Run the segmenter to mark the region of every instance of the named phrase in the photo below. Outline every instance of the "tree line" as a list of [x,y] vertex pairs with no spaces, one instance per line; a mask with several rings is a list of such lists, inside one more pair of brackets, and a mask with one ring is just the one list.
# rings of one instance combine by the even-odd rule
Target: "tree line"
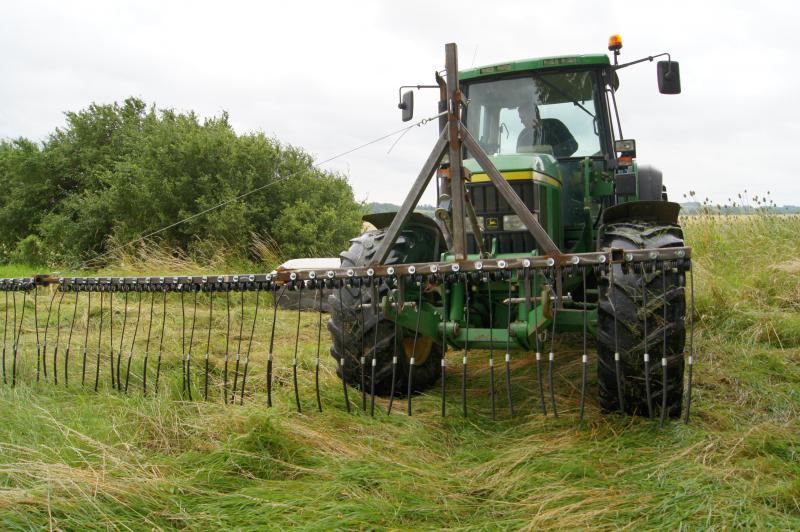
[[[201,120],[196,114],[159,108],[132,97],[119,104],[95,104],[77,112],[66,112],[66,126],[57,129],[41,142],[20,138],[0,142],[0,260],[49,265],[78,263],[102,254],[117,244],[128,242],[227,201],[226,205],[158,233],[158,242],[194,256],[208,256],[221,247],[234,256],[253,258],[251,246],[254,236],[274,242],[282,258],[337,254],[359,230],[364,206],[355,200],[345,176],[315,168],[313,158],[301,149],[283,144],[261,133],[236,134],[226,114]],[[241,199],[232,198],[257,190]]]

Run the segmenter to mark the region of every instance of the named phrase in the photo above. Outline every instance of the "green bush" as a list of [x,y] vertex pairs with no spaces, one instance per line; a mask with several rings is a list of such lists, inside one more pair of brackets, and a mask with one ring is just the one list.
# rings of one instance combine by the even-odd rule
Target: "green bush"
[[[41,145],[24,139],[0,142],[0,182],[7,193],[0,197],[0,255],[6,260],[23,256],[25,261],[82,262],[109,250],[109,242],[126,243],[188,217],[192,218],[155,235],[164,244],[190,253],[207,253],[210,246],[223,245],[235,256],[246,257],[251,253],[251,234],[271,236],[285,257],[336,254],[359,229],[363,205],[355,201],[351,188],[344,176],[315,168],[311,155],[259,133],[237,135],[230,126],[227,115],[201,120],[194,114],[146,106],[144,102],[131,97],[121,104],[92,105],[82,111],[66,113],[66,127],[57,129]],[[206,214],[192,217],[225,201],[225,205]],[[237,201],[232,198],[254,190],[258,190]]]
[[41,266],[46,264],[47,262],[42,243],[38,236],[31,234],[19,241],[13,251],[9,256],[11,262],[19,264],[27,264],[33,266]]

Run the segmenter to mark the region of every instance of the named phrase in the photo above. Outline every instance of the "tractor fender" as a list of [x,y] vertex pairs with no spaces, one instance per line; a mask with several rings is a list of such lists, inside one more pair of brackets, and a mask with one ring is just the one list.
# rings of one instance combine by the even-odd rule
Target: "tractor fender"
[[[433,241],[433,245],[434,255],[429,259],[434,261],[439,260],[439,255],[441,251],[441,247],[446,244],[442,230],[433,218],[417,212],[412,212],[403,228],[420,230],[428,234]],[[384,230],[389,227],[397,213],[395,212],[386,212],[382,213],[369,214],[362,217],[362,221],[372,224],[379,230]]]
[[[429,216],[416,212],[412,212],[406,223],[406,227],[417,227],[425,231],[430,232],[437,242],[444,242],[442,231],[437,222]],[[361,220],[370,224],[374,225],[376,229],[385,229],[391,225],[392,221],[397,213],[395,212],[381,212],[373,214],[366,214],[360,218]]]
[[681,207],[678,203],[666,201],[630,201],[606,208],[603,212],[601,223],[603,225],[625,221],[639,221],[654,222],[666,225],[677,225],[679,212]]
[[637,166],[638,182],[638,196],[640,200],[647,201],[658,201],[664,199],[663,173],[658,169],[651,166]]
[[[397,213],[395,212],[385,212],[363,215],[362,221],[369,223],[379,229],[383,229],[388,228]],[[412,226],[418,226],[441,233],[434,219],[421,213],[413,212],[407,221],[407,225]]]

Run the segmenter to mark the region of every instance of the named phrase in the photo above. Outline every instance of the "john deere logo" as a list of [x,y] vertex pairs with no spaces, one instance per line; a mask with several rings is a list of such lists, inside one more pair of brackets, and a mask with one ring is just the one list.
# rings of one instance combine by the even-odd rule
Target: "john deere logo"
[[499,218],[491,217],[487,217],[485,220],[486,229],[491,230],[500,228],[499,227]]

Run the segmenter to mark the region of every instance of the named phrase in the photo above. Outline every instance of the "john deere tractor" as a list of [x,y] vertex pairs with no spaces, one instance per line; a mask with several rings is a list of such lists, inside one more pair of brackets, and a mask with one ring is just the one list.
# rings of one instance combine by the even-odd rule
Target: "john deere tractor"
[[[455,46],[448,44],[446,77],[438,74],[440,138],[399,212],[365,216],[376,229],[358,236],[341,255],[341,268],[371,268],[387,282],[367,282],[360,278],[330,296],[332,353],[344,382],[382,394],[413,394],[431,387],[444,375],[443,353],[490,348],[504,355],[509,350],[553,364],[550,341],[555,334],[587,331],[596,338],[599,403],[604,410],[675,417],[681,412],[684,363],[685,268],[679,267],[686,250],[678,220],[679,205],[668,201],[661,171],[637,163],[635,141],[622,135],[616,96],[619,70],[660,56],[619,64],[621,40],[613,35],[608,46],[614,57],[603,54],[558,56],[516,61],[458,71]],[[680,93],[679,64],[670,59],[657,62],[658,89],[664,94]],[[412,212],[430,180],[435,178],[439,198],[435,218]],[[400,96],[405,121],[413,116],[413,90]],[[525,266],[537,257],[551,261],[539,269]],[[467,361],[457,354],[447,363],[455,367]]]

